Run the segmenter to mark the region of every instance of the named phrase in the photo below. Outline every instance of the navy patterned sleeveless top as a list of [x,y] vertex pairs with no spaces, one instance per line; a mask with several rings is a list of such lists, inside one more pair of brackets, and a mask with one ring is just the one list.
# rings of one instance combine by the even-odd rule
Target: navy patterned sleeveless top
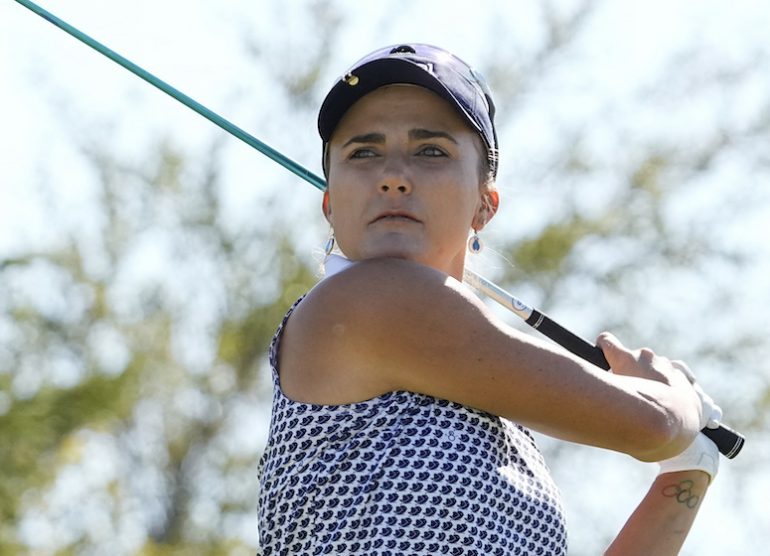
[[288,399],[281,390],[277,362],[281,332],[296,303],[287,314],[272,341],[269,353],[274,389],[269,439],[260,463],[259,530],[263,555],[434,556],[439,554],[490,556],[543,556],[566,555],[566,532],[559,494],[532,436],[525,428],[485,412],[444,400],[406,391],[394,391],[366,401],[336,406],[301,403]]

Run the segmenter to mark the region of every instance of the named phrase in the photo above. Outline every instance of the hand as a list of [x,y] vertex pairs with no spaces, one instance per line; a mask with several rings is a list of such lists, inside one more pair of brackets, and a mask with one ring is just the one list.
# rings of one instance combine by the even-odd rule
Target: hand
[[700,398],[703,409],[702,415],[705,421],[704,426],[711,429],[719,428],[723,414],[721,407],[717,405],[714,401],[701,387],[697,382],[694,374],[688,366],[683,361],[675,360],[670,364],[684,373]]
[[685,362],[677,360],[672,361],[665,357],[656,354],[648,348],[644,348],[637,350],[628,350],[614,335],[605,332],[598,337],[597,344],[603,351],[611,367],[611,372],[620,375],[629,376],[658,381],[674,387],[685,388],[689,386],[696,395],[699,403],[700,429],[707,427],[713,429],[718,428],[722,417],[722,410],[711,397],[707,395],[696,381],[694,374]]
[[670,386],[679,385],[685,387],[688,383],[692,384],[688,376],[689,368],[680,362],[684,369],[674,365],[668,358],[658,355],[649,348],[644,348],[636,350],[627,349],[612,333],[604,332],[597,339],[597,344],[603,351],[611,368],[611,372],[618,375],[629,376],[661,382]]
[[703,434],[699,433],[691,445],[678,455],[662,461],[658,463],[660,469],[659,474],[689,470],[700,470],[708,474],[710,478],[709,482],[713,481],[717,474],[719,465],[719,453],[715,444],[707,437]]

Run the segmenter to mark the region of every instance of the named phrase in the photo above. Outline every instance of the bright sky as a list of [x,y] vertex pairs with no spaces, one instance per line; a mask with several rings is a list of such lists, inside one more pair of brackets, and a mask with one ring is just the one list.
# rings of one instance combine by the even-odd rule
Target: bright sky
[[[3,77],[0,117],[5,124],[0,139],[0,154],[5,162],[3,179],[14,185],[9,202],[0,203],[0,222],[13,223],[23,214],[33,237],[44,233],[30,184],[52,173],[69,176],[66,193],[62,188],[64,207],[77,212],[79,194],[88,197],[81,180],[72,179],[82,171],[73,155],[68,127],[112,126],[111,141],[118,153],[141,153],[148,137],[170,132],[176,141],[196,147],[208,142],[215,132],[212,125],[12,1],[0,6],[0,18],[6,31],[0,38],[0,67]],[[271,98],[270,83],[253,70],[243,48],[246,37],[261,37],[273,31],[276,21],[290,38],[302,31],[299,3],[244,8],[245,2],[218,3],[142,0],[123,5],[81,0],[51,0],[42,6],[256,135],[319,174],[316,151],[301,147],[286,130],[248,128],[262,114],[283,108],[279,99]],[[711,57],[742,62],[754,46],[761,43],[770,17],[760,2],[742,2],[742,9],[727,9],[724,2],[681,2],[673,4],[660,1],[641,4],[631,2],[601,3],[590,34],[573,49],[563,70],[554,70],[550,90],[540,90],[540,106],[547,108],[526,114],[501,142],[517,147],[503,153],[503,171],[553,142],[552,123],[601,118],[608,107],[622,112],[624,99],[643,83],[652,82],[672,56],[686,45],[697,44],[700,54],[692,66],[699,70]],[[538,41],[531,2],[497,3],[495,14],[450,7],[438,2],[366,4],[366,14],[356,14],[362,22],[343,31],[351,38],[343,43],[361,45],[347,53],[334,53],[346,64],[375,46],[408,38],[444,45],[471,61],[484,59],[494,47],[487,36],[496,34],[494,17],[510,18],[518,38]],[[671,135],[680,134],[685,141],[695,133],[704,106],[694,105],[689,113],[672,114]],[[244,147],[231,148],[238,172],[251,173],[272,165]],[[758,102],[747,93],[746,105],[724,107],[724,118],[741,118],[742,107]],[[360,11],[361,3],[341,3],[353,13]],[[9,236],[0,232],[0,250],[9,245]],[[644,134],[643,117],[635,123],[635,134]],[[298,122],[312,133],[314,121]],[[573,92],[568,98],[559,94],[566,86]],[[527,226],[526,215],[517,214],[517,221]],[[296,48],[303,49],[302,37],[297,36]],[[250,102],[258,94],[269,101]],[[49,160],[48,171],[41,168],[41,160]],[[613,145],[606,144],[605,150],[612,157]],[[715,95],[708,111],[721,100]],[[593,141],[601,143],[602,134],[595,134]],[[650,117],[654,130],[658,118]]]
[[[72,146],[68,127],[101,128],[115,152],[140,157],[157,136],[167,134],[190,149],[203,148],[218,131],[208,122],[14,2],[3,2],[0,8],[0,255],[55,240],[57,230],[46,222],[45,204],[55,202],[61,223],[75,223],[88,212],[92,179]],[[555,142],[553,122],[596,120],[610,126],[642,84],[651,83],[671,64],[671,53],[691,52],[679,60],[680,76],[707,74],[712,61],[734,61],[740,67],[761,51],[770,28],[770,9],[764,1],[621,1],[599,3],[590,28],[540,93],[539,110],[519,115],[516,128],[508,130],[501,143],[516,147],[503,152],[503,169],[514,190],[528,185],[513,171]],[[207,2],[203,0],[137,0],[128,4],[82,0],[40,0],[42,6],[319,174],[317,142],[296,139],[295,133],[314,135],[314,121],[287,118],[300,131],[288,132],[274,121],[265,129],[253,129],[266,115],[286,112],[289,107],[276,96],[269,80],[252,66],[243,46],[247,37],[266,37],[279,32],[302,53],[304,28],[300,2]],[[333,55],[345,65],[379,45],[413,40],[446,46],[474,65],[505,42],[510,29],[530,44],[539,41],[532,2],[406,2],[365,3],[353,0],[339,3],[355,20],[338,43],[355,46]],[[707,502],[689,545],[694,555],[751,553],[750,547],[770,544],[770,526],[744,536],[744,523],[760,520],[756,512],[766,512],[766,501],[748,491],[751,520],[720,511],[718,499],[740,481],[738,463],[724,463],[711,500]],[[715,118],[735,122],[748,117],[770,90],[766,82],[747,86],[739,103],[727,104],[718,89],[679,113],[643,113],[630,124],[637,135],[659,133],[661,117],[670,121],[669,137],[689,141],[698,136],[698,127]],[[252,185],[256,174],[262,184],[286,172],[234,140],[227,147],[229,181],[232,206],[236,219],[238,207],[258,202],[260,191]],[[607,474],[608,486],[570,490],[572,496],[592,496],[594,506],[607,508],[607,519],[616,522],[636,498],[617,495],[628,473],[638,482],[647,471],[629,471],[626,460],[610,455],[600,461],[621,469]],[[747,208],[742,226],[727,228],[736,241],[768,236],[763,223],[769,214]],[[760,188],[768,201],[768,183],[757,184],[739,164],[723,166],[724,184]],[[767,289],[768,257],[763,270],[746,276],[745,288]],[[509,219],[525,226],[537,216],[537,203],[555,203],[546,197],[529,199],[536,209]],[[601,143],[612,136],[598,133],[591,138],[608,159],[617,156],[618,145]],[[57,198],[41,200],[37,188],[44,179],[56,185]],[[317,193],[297,179],[296,187],[311,203],[317,203]],[[696,210],[698,202],[707,208],[712,200],[695,196],[681,210]],[[572,530],[573,545],[591,533]],[[297,60],[298,52],[288,52],[287,63]],[[568,99],[559,93],[567,86],[573,93]],[[345,66],[324,77],[330,82]],[[468,6],[492,6],[487,13]],[[570,516],[573,526],[580,523],[580,516]],[[593,475],[601,476],[606,471],[592,468]]]

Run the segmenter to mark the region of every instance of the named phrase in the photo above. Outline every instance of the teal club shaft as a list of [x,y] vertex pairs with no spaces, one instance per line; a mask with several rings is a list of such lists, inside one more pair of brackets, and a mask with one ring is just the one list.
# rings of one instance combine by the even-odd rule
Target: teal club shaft
[[324,179],[318,176],[229,121],[215,113],[180,91],[94,39],[28,0],[16,0],[16,1],[67,33],[110,59],[193,110],[210,121],[247,144],[322,191],[326,189],[326,183]]
[[[326,183],[324,179],[312,173],[300,165],[186,95],[110,49],[28,0],[15,0],[77,39],[86,44],[182,103],[309,183],[323,192],[326,188]],[[601,349],[566,329],[536,309],[530,307],[507,292],[468,269],[464,270],[464,281],[513,312],[523,319],[528,324],[566,349],[586,360],[606,370],[610,368]],[[736,457],[744,445],[745,437],[721,423],[717,429],[705,428],[701,431],[716,444],[720,452],[730,459]]]

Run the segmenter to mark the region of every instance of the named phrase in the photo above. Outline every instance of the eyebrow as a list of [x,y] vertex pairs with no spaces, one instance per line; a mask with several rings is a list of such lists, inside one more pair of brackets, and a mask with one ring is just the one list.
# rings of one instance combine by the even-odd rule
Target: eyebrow
[[381,133],[368,133],[359,135],[353,137],[344,144],[343,148],[348,146],[354,143],[372,143],[381,144],[385,143],[385,135]]
[[[455,144],[458,144],[457,140],[449,133],[442,131],[431,130],[420,128],[409,130],[409,138],[413,140],[423,140],[428,139],[443,138],[448,140]],[[343,145],[343,148],[355,143],[365,143],[384,144],[386,139],[383,133],[373,132],[354,136]]]
[[453,143],[458,144],[457,140],[450,134],[446,132],[442,131],[438,131],[419,128],[417,129],[412,129],[409,133],[410,139],[417,140],[421,140],[439,138],[443,138],[448,140]]

